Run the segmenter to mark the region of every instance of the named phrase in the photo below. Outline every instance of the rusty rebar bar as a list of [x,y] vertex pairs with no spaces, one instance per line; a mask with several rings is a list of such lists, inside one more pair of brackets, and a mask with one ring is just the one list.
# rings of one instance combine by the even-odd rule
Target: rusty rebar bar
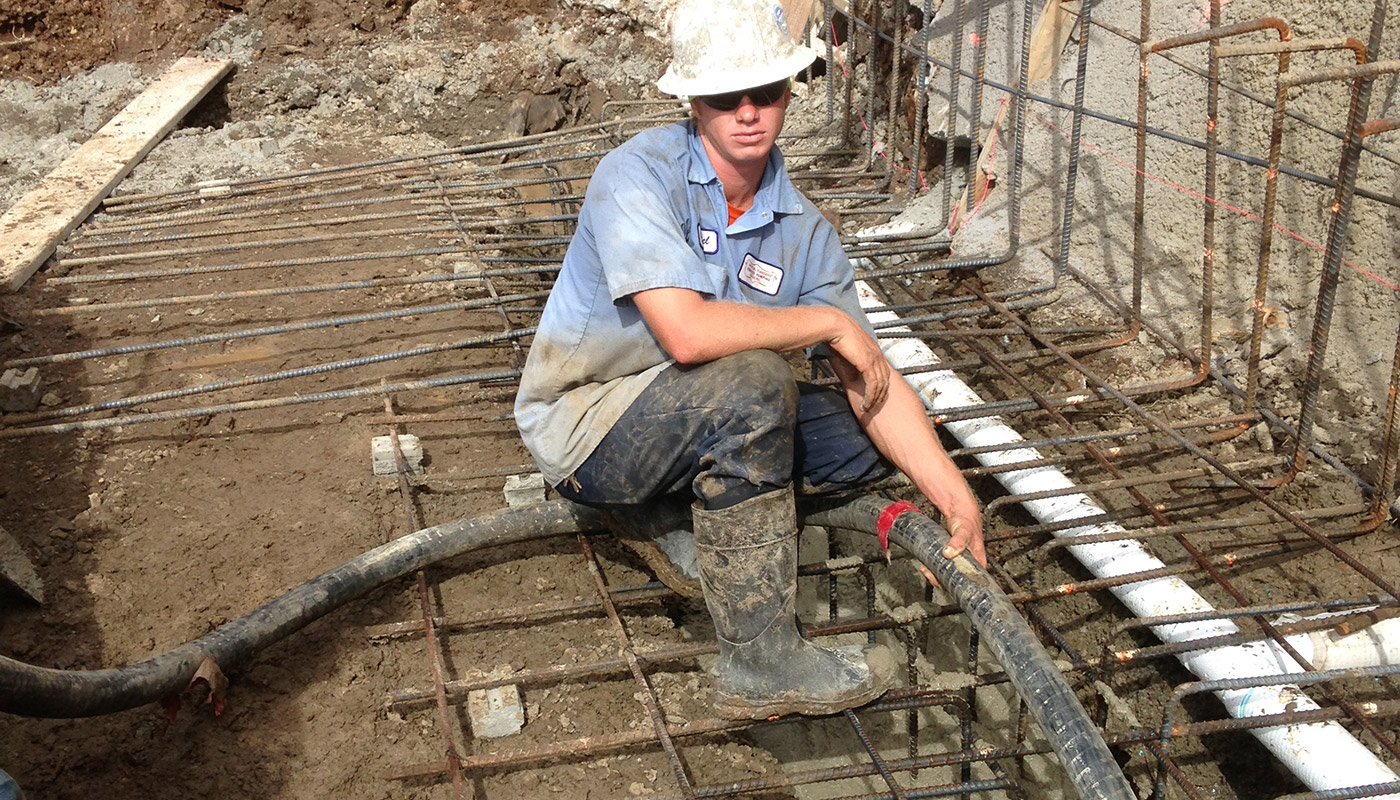
[[626,663],[634,681],[641,690],[640,695],[652,727],[652,733],[665,752],[667,759],[682,795],[687,800],[694,800],[695,794],[687,769],[669,733],[664,712],[633,648],[630,633],[617,611],[599,565],[585,534],[579,532],[577,539],[600,600],[611,623],[618,642],[619,650]]
[[[417,592],[429,656],[440,731],[446,741],[446,761],[448,774],[457,798],[465,798],[465,787],[461,767],[459,747],[452,726],[444,685],[441,651],[433,621],[430,597],[424,571],[419,568],[415,579]],[[413,490],[408,481],[409,468],[404,457],[397,425],[389,425],[388,430],[395,466],[395,472],[409,532],[421,530],[425,527],[413,499]],[[394,414],[393,397],[387,394],[383,399],[386,413]]]

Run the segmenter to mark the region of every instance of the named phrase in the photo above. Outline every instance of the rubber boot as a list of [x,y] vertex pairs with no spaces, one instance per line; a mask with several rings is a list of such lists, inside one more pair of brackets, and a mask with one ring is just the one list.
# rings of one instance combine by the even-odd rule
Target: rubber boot
[[893,683],[895,660],[888,648],[873,648],[863,653],[860,648],[833,649],[816,645],[803,637],[796,626],[795,609],[798,535],[792,489],[757,496],[727,509],[710,511],[696,507],[693,513],[697,561],[708,609],[714,621],[721,654],[713,672],[718,714],[726,719],[760,719],[791,713],[811,715],[831,714],[868,703],[884,693]]
[[655,501],[644,505],[612,508],[607,512],[606,520],[620,542],[641,557],[660,581],[683,597],[699,599],[703,594],[697,568],[692,534],[688,527],[690,513],[689,504],[666,501]]

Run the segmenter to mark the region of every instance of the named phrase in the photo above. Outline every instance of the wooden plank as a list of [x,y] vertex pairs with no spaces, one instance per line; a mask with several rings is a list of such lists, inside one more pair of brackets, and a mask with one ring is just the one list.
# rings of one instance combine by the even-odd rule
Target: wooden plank
[[58,243],[83,221],[119,182],[232,67],[232,60],[186,57],[177,62],[46,177],[41,184],[22,198],[0,218],[0,279],[13,292],[22,286],[52,253]]
[[42,604],[44,598],[43,585],[32,563],[17,540],[3,528],[0,528],[0,589],[5,589],[22,596],[36,603]]
[[[1045,6],[1032,31],[1030,61],[1027,73],[1027,86],[1042,80],[1050,75],[1065,46],[1076,19],[1077,8],[1073,13],[1063,7],[1064,0],[1046,0]],[[992,126],[984,136],[977,166],[974,187],[965,187],[951,215],[949,226],[950,233],[956,232],[961,225],[967,221],[967,217],[986,196],[989,189],[989,162],[994,149],[988,145],[996,139],[1009,104],[1004,100],[1002,106]],[[974,188],[977,199],[974,203],[968,190]]]
[[[975,178],[972,186],[966,186],[951,213],[949,223],[949,233],[955,233],[987,196],[993,186],[991,182],[991,160],[996,151],[995,144],[1002,123],[1011,104],[1009,100],[1004,99],[994,121],[980,141],[980,153],[976,166]],[[975,201],[971,200],[970,189],[975,189]]]
[[[1040,16],[1037,20],[1031,37],[1030,60],[1026,85],[1031,86],[1049,76],[1066,45],[1077,18],[1076,14],[1072,14],[1064,8],[1062,0],[1047,0]],[[1081,8],[1083,4],[1074,4]]]
[[801,44],[810,21],[816,0],[780,0],[788,22],[790,34],[795,44]]

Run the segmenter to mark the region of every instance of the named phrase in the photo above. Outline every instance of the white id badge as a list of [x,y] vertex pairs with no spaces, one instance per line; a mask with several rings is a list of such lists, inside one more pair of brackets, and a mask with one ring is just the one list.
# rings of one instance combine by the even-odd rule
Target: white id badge
[[758,260],[750,253],[745,256],[738,273],[738,277],[741,282],[769,296],[777,296],[785,272],[781,267]]

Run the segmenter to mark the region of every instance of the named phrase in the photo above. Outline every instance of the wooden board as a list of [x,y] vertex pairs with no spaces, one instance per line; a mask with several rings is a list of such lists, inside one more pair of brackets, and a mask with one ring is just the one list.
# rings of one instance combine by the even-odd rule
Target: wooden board
[[18,541],[4,529],[0,527],[0,588],[23,596],[35,603],[42,603],[44,598],[43,585],[35,570],[34,565],[26,555]]
[[[1081,3],[1070,3],[1076,7],[1073,14],[1063,7],[1065,0],[1046,0],[1045,6],[1032,31],[1030,61],[1027,71],[1027,86],[1049,77],[1064,48],[1075,23]],[[994,123],[982,139],[974,186],[965,188],[952,213],[949,224],[950,233],[956,232],[988,192],[990,159],[995,150],[988,145],[995,141],[1008,108],[1008,102],[1004,100]],[[968,191],[974,188],[975,202]]]
[[1075,13],[1071,13],[1063,7],[1063,0],[1047,0],[1044,8],[1034,27],[1031,39],[1030,60],[1026,85],[1031,86],[1049,76],[1063,51],[1076,22],[1078,9],[1083,5],[1075,2]]
[[186,57],[177,62],[46,177],[40,185],[20,199],[0,220],[0,280],[13,292],[22,286],[52,253],[57,244],[84,220],[119,182],[232,67],[232,60]]
[[801,44],[810,21],[816,0],[780,0],[788,21],[790,34],[795,44]]

